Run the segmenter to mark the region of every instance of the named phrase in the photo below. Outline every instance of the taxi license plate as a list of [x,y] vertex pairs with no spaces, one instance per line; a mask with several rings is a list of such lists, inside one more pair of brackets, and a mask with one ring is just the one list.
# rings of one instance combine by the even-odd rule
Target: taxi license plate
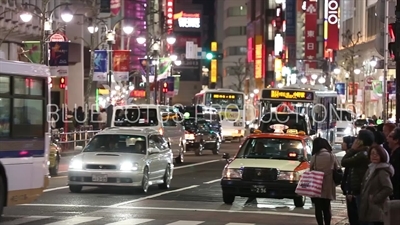
[[97,182],[106,183],[108,180],[108,176],[106,175],[92,175],[92,182]]
[[265,186],[257,185],[253,185],[251,189],[251,192],[258,193],[267,193],[267,190]]

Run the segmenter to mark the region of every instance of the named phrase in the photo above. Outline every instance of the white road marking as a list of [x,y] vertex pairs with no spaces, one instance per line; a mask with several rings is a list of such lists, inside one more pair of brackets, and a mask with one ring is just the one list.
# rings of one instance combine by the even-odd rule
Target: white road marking
[[[56,204],[24,204],[23,206],[49,207],[66,207],[66,208],[70,207],[79,208],[83,207],[85,208],[89,207],[96,208],[120,209],[141,210],[149,210],[162,211],[164,210],[185,212],[183,211],[192,212],[203,212],[222,213],[251,214],[268,215],[285,216],[304,217],[309,218],[313,218],[316,216],[313,214],[305,214],[288,212],[268,211],[260,211],[240,210],[242,211],[236,210],[232,210],[212,209],[190,208],[181,208],[147,207],[123,206],[102,206],[80,205]],[[332,216],[332,218],[339,219],[344,219],[345,217],[336,216]]]
[[172,223],[165,224],[168,225],[196,225],[206,222],[204,221],[191,221],[179,220],[181,221],[177,221]]
[[221,179],[214,179],[216,180],[206,181],[208,182],[203,182],[203,184],[210,184],[215,183],[221,181]]
[[253,223],[227,223],[229,224],[225,224],[228,225],[256,225]]
[[[206,161],[192,164],[180,166],[174,168],[174,170],[176,170],[186,168],[193,167],[206,164],[222,161],[223,160],[209,160],[211,161]],[[67,186],[61,186],[63,187],[59,187],[46,189],[42,192],[50,192],[65,189],[70,188]],[[51,177],[54,178],[63,178],[68,176],[63,176],[61,177]]]
[[190,186],[174,190],[162,192],[157,194],[151,195],[144,197],[128,201],[119,203],[117,204],[112,205],[109,207],[117,207],[141,201],[154,198],[168,194],[172,193],[179,192],[186,190],[195,188],[199,186],[200,185],[194,185]]
[[121,221],[105,224],[108,225],[136,225],[149,222],[152,221],[154,221],[154,219],[142,219],[137,218],[133,219],[129,219]]
[[69,219],[52,223],[45,224],[48,225],[75,225],[80,224],[97,220],[103,219],[103,217],[76,217]]
[[53,218],[50,216],[29,216],[27,217],[26,217],[18,219],[12,221],[4,222],[0,223],[3,225],[16,225],[25,224],[36,221],[44,219]]

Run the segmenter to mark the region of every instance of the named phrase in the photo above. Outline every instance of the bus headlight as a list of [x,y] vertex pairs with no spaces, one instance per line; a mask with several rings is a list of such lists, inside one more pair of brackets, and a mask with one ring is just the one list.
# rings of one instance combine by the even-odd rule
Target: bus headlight
[[300,180],[299,179],[299,174],[298,172],[288,171],[280,171],[278,175],[278,180],[296,181]]
[[222,176],[223,178],[234,179],[238,179],[242,178],[242,171],[239,169],[233,169],[228,168],[224,169]]

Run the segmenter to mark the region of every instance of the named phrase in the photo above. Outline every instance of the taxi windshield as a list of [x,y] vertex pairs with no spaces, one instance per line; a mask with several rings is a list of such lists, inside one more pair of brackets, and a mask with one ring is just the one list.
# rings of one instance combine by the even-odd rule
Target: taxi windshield
[[110,135],[104,135],[96,135],[88,144],[83,150],[83,152],[95,152],[118,153],[125,153],[142,154],[146,154],[146,139],[144,136],[132,135],[118,135],[114,134]]
[[277,138],[248,138],[242,146],[237,155],[236,158],[266,159],[291,160],[298,160],[302,155],[303,157],[304,149],[302,142],[300,140]]

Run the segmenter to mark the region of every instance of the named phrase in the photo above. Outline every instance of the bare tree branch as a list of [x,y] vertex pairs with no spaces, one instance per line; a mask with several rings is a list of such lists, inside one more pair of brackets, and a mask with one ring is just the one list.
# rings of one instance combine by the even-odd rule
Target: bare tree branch
[[0,46],[1,46],[10,34],[17,28],[19,27],[17,26],[12,27],[10,30],[8,30],[7,34],[2,38],[4,39],[0,39]]
[[250,72],[249,64],[242,58],[239,58],[237,62],[233,62],[234,65],[227,68],[228,71],[227,72],[228,76],[235,76],[235,82],[232,84],[234,88],[238,91],[243,91],[243,84],[246,79],[249,78]]

